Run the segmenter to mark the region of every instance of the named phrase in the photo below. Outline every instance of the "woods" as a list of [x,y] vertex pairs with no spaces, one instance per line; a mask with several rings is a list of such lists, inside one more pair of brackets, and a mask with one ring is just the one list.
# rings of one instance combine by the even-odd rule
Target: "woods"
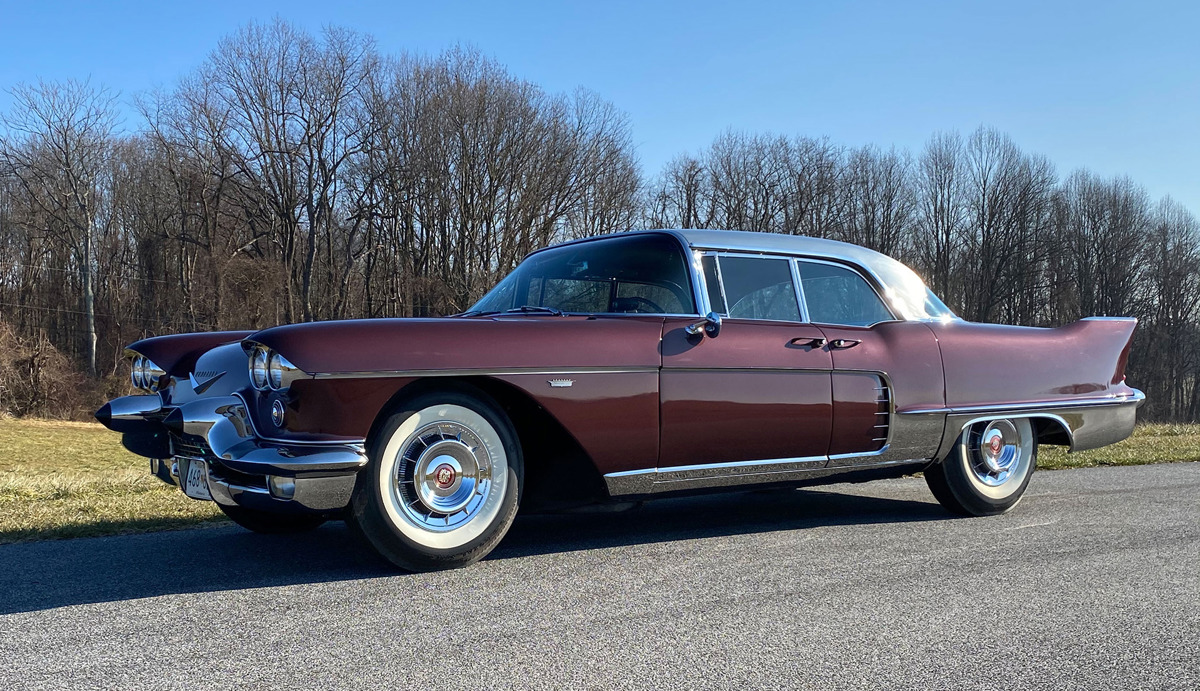
[[17,85],[11,109],[0,115],[0,335],[0,413],[55,415],[62,375],[48,376],[45,362],[79,370],[79,388],[101,388],[106,377],[120,376],[123,345],[146,335],[195,330],[260,328],[290,321],[447,314],[465,309],[532,250],[558,240],[646,227],[704,227],[812,235],[863,244],[908,262],[965,319],[1046,326],[1094,315],[1132,315],[1141,320],[1128,371],[1130,383],[1146,391],[1148,420],[1200,420],[1200,350],[1196,336],[1200,303],[1200,228],[1194,215],[1169,199],[1154,200],[1133,180],[1062,170],[993,129],[933,134],[919,152],[873,146],[846,147],[822,138],[726,132],[701,151],[680,155],[659,171],[641,171],[627,119],[617,106],[588,91],[550,95],[473,50],[456,49],[431,57],[381,54],[369,36],[333,27],[316,36],[277,21],[248,27],[220,42],[206,62],[169,89],[135,96],[138,120],[118,126],[119,97],[97,84],[75,81]]

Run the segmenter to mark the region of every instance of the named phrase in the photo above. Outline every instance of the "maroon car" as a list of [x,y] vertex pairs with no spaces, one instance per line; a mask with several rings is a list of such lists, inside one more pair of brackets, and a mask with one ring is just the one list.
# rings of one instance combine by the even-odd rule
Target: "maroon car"
[[96,412],[132,452],[151,458],[151,470],[195,499],[212,500],[236,523],[259,532],[295,532],[343,517],[388,559],[407,570],[461,567],[485,556],[501,540],[517,512],[720,488],[838,482],[896,476],[923,470],[936,499],[954,513],[989,516],[1014,507],[1031,479],[1039,443],[1091,450],[1129,436],[1143,393],[1124,384],[1134,318],[1090,318],[1056,329],[977,324],[959,320],[904,264],[859,246],[805,237],[725,231],[670,230],[627,233],[565,243],[535,252],[469,311],[449,318],[360,320],[287,325],[261,331],[184,334],[145,339],[130,346],[134,386],[146,393],[115,399]]

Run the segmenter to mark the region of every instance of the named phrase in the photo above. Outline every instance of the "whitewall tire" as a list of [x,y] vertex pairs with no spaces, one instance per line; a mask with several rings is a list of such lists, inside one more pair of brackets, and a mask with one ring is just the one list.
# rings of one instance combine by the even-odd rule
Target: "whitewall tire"
[[370,464],[360,472],[349,510],[349,521],[386,558],[406,570],[421,571],[461,567],[479,560],[496,546],[510,527],[517,510],[523,476],[522,454],[512,425],[504,411],[482,392],[459,388],[419,395],[399,407],[380,427],[369,448]]
[[928,485],[939,502],[950,511],[963,515],[982,516],[1004,513],[1016,505],[1024,494],[1036,466],[1037,441],[1028,418],[981,420],[967,426],[946,459],[929,467],[924,474]]

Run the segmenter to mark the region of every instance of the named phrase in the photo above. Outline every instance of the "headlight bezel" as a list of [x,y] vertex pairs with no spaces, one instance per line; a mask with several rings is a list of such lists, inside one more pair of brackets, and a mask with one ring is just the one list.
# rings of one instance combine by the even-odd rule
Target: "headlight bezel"
[[143,389],[144,363],[145,357],[138,355],[131,360],[131,382],[134,388],[139,390]]
[[138,353],[132,352],[130,380],[135,389],[152,393],[158,392],[162,386],[162,379],[168,373],[147,357]]
[[269,380],[268,367],[270,355],[268,349],[262,346],[256,346],[250,354],[248,365],[250,382],[253,388],[259,391],[265,391],[269,389]]
[[308,374],[291,363],[287,358],[277,351],[262,344],[252,343],[246,348],[249,358],[248,363],[251,387],[260,392],[286,392],[295,380],[307,377]]
[[268,386],[271,390],[278,391],[286,390],[290,385],[298,369],[280,353],[276,351],[271,351],[268,358],[267,375]]

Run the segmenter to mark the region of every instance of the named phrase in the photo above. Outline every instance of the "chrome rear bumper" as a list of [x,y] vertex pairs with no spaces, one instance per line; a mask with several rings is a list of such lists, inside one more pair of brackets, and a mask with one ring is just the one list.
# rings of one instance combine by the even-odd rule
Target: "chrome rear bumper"
[[164,407],[158,395],[138,395],[114,399],[96,412],[97,419],[109,428],[124,433],[123,444],[133,452],[160,460],[158,468],[151,464],[153,474],[168,482],[185,476],[190,463],[199,459],[209,464],[208,483],[213,500],[220,504],[277,512],[321,512],[341,509],[348,504],[358,472],[368,461],[362,444],[267,443],[256,435],[242,399],[234,395],[197,399],[176,407]]
[[937,458],[945,458],[968,426],[977,422],[1007,418],[1025,418],[1052,421],[1064,432],[1071,452],[1095,449],[1124,440],[1132,434],[1136,423],[1136,410],[1145,402],[1145,395],[1140,390],[1133,389],[1126,395],[1017,404],[947,409],[945,429]]

